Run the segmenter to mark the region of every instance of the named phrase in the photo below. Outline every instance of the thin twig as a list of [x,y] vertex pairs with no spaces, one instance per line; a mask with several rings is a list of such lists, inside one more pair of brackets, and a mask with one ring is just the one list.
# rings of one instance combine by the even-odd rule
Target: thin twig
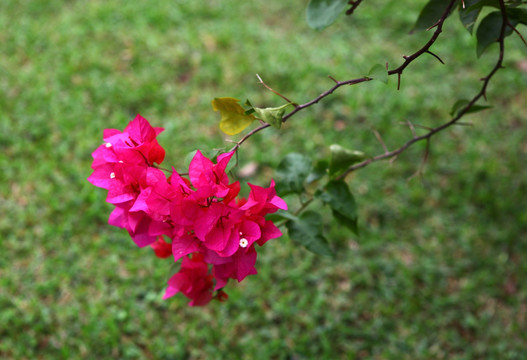
[[526,47],[527,47],[527,42],[521,33],[509,22],[508,24],[512,29],[520,38],[522,42],[523,42]]
[[377,130],[373,129],[372,130],[372,131],[376,137],[379,142],[380,142],[382,146],[385,151],[385,153],[388,153],[389,151],[387,147],[382,139],[381,135],[380,134]]
[[329,78],[335,82],[337,85],[339,83],[333,76],[329,75],[328,74],[328,78]]
[[354,0],[356,1],[350,0],[349,3],[350,6],[351,4],[351,8],[346,11],[346,15],[351,15],[360,4],[363,1],[361,0]]
[[425,151],[421,164],[416,172],[407,179],[410,180],[416,176],[419,175],[421,177],[424,172],[424,168],[426,164],[429,157],[430,149],[430,138],[428,138],[426,142],[426,146]]
[[498,40],[499,46],[499,55],[495,65],[486,77],[483,78],[483,84],[480,90],[458,113],[458,114],[449,121],[437,127],[432,129],[426,134],[412,139],[397,149],[387,153],[381,154],[365,160],[350,167],[341,175],[337,178],[341,179],[345,178],[348,174],[358,169],[365,167],[370,164],[377,161],[387,159],[399,155],[411,146],[416,143],[423,140],[429,141],[431,137],[445,129],[457,123],[460,118],[464,116],[475,103],[481,98],[485,98],[486,91],[489,83],[492,78],[502,66],[504,57],[505,49],[504,43],[505,33],[508,21],[505,4],[503,0],[499,0],[500,10],[502,14],[503,20],[502,26]]
[[428,50],[428,51],[425,52],[435,57],[440,63],[444,65],[445,64],[444,62],[439,56],[432,52]]
[[405,125],[409,127],[411,131],[414,138],[417,136],[414,125],[408,120],[404,123],[400,123],[401,125]]
[[265,83],[259,75],[260,74],[256,74],[257,77],[260,83],[261,84],[269,90],[279,96],[287,102],[289,103],[293,103],[288,98],[278,92],[274,90]]

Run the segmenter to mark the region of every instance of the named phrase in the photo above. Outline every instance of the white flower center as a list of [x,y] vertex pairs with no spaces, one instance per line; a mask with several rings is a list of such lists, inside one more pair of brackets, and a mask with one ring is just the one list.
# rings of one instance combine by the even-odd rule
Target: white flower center
[[115,178],[115,174],[113,171],[110,175],[110,178],[113,179]]
[[240,243],[239,243],[242,248],[246,248],[248,245],[248,240],[244,238],[241,238],[240,241]]
[[109,148],[113,145],[112,144],[108,142],[108,143],[105,144],[106,147]]

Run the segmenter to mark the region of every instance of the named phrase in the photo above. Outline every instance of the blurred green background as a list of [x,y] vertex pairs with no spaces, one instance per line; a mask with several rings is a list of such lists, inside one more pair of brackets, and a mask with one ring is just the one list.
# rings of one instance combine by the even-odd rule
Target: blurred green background
[[[257,84],[255,73],[295,102],[304,103],[333,85],[327,74],[341,80],[363,76],[373,64],[389,62],[393,68],[428,39],[430,33],[408,33],[425,1],[364,2],[352,18],[343,18],[322,33],[309,29],[305,22],[305,1],[128,1],[4,0],[0,1],[0,343],[0,357],[10,359],[112,358],[137,359],[526,359],[527,355],[527,210],[527,116],[527,51],[516,37],[508,38],[506,63],[489,88],[488,96],[492,109],[465,118],[472,125],[452,128],[434,138],[423,178],[407,179],[419,169],[425,144],[416,145],[393,162],[376,163],[347,178],[359,205],[361,237],[336,226],[326,228],[337,255],[334,259],[313,255],[284,237],[260,249],[257,266],[260,274],[228,286],[229,302],[191,309],[181,294],[167,301],[160,299],[172,270],[170,260],[157,260],[150,249],[138,249],[125,231],[106,225],[112,206],[104,202],[106,193],[88,183],[92,151],[101,143],[103,128],[124,128],[137,112],[165,130],[158,140],[167,150],[166,167],[182,168],[184,155],[195,149],[230,148],[218,128],[219,116],[211,111],[211,98],[225,96],[250,99],[255,106],[279,106],[283,101]],[[374,155],[383,151],[371,130],[379,131],[390,150],[411,138],[411,132],[399,123],[408,120],[425,127],[444,123],[455,100],[474,96],[498,53],[495,47],[477,61],[474,40],[453,15],[447,22],[441,41],[432,48],[447,64],[442,66],[432,56],[423,56],[404,72],[401,91],[396,91],[396,79],[343,88],[323,102],[296,115],[279,131],[269,129],[251,138],[240,150],[240,166],[256,160],[259,170],[250,181],[266,186],[282,156],[294,150],[318,158],[328,154],[328,144],[336,143]]]

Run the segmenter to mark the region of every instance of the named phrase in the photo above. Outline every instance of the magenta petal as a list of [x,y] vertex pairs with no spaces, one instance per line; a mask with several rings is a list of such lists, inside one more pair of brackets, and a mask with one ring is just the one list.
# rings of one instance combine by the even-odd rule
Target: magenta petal
[[229,162],[233,155],[234,155],[235,151],[232,151],[232,152],[220,154],[217,158],[217,164],[215,167],[215,172],[219,175],[218,173],[225,173],[225,170]]
[[106,142],[107,140],[107,139],[111,137],[122,133],[120,130],[116,129],[104,129],[103,134],[103,138]]
[[141,191],[135,201],[133,207],[128,211],[132,212],[145,211],[143,212],[148,213],[149,208],[147,204],[147,201],[152,191],[152,188],[148,188]]
[[198,239],[190,236],[185,236],[183,237],[173,238],[172,243],[172,252],[174,257],[174,261],[178,261],[182,257],[191,253],[200,251],[201,243]]
[[253,246],[247,252],[239,251],[236,255],[235,260],[235,264],[237,267],[237,279],[240,283],[246,276],[250,275],[257,274],[257,271],[254,266],[257,258],[257,254]]
[[88,177],[88,181],[95,186],[106,189],[108,190],[111,186],[114,181],[111,174],[114,170],[114,166],[111,164],[105,164],[95,168],[92,174]]
[[121,228],[127,228],[126,211],[120,207],[116,207],[112,212],[110,215],[108,223],[109,223],[109,225],[115,226]]
[[236,228],[234,228],[231,233],[227,241],[227,243],[225,247],[222,251],[218,251],[218,255],[222,257],[229,257],[233,255],[239,249],[240,237],[239,233]]
[[147,120],[140,115],[138,113],[135,118],[128,125],[125,129],[125,132],[128,132],[131,138],[136,142],[141,143],[147,141],[151,141],[155,138],[156,134],[155,130],[153,128]]
[[195,233],[198,238],[202,241],[206,241],[206,235],[210,232],[217,222],[221,215],[221,209],[215,206],[211,206],[205,209],[200,213],[195,221],[194,228]]
[[221,226],[221,224],[217,224],[217,226],[211,229],[211,231],[206,235],[205,240],[205,246],[210,249],[216,251],[223,251],[227,247],[231,233],[231,228],[227,226]]
[[189,168],[189,177],[192,184],[195,188],[199,188],[202,184],[201,178],[203,174],[211,173],[213,165],[212,161],[202,155],[202,154],[198,149],[190,163]]
[[275,206],[280,209],[285,210],[289,209],[288,208],[287,204],[284,200],[277,196],[274,196],[269,203]]
[[262,246],[269,240],[272,239],[282,236],[282,232],[276,227],[272,221],[268,220],[265,223],[264,229],[263,227],[262,230],[262,235],[258,242],[259,245]]

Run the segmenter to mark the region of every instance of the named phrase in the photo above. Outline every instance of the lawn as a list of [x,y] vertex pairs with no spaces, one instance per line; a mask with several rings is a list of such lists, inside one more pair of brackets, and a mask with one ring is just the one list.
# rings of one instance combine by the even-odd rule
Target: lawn
[[[314,255],[284,236],[260,249],[257,265],[259,274],[227,286],[229,301],[192,309],[182,295],[162,301],[167,280],[174,269],[169,260],[159,261],[150,249],[137,248],[125,231],[106,224],[112,205],[105,203],[105,191],[89,184],[91,153],[101,142],[103,128],[123,128],[138,113],[165,130],[158,139],[167,151],[165,165],[183,169],[185,155],[196,149],[228,149],[232,146],[218,129],[219,117],[209,102],[215,97],[249,98],[255,106],[279,106],[284,101],[258,84],[255,74],[296,103],[305,103],[333,85],[328,75],[340,80],[363,76],[376,63],[396,65],[426,42],[430,33],[408,34],[424,1],[364,2],[352,18],[343,18],[323,32],[312,31],[305,23],[305,2],[267,1],[129,1],[1,0],[0,5],[0,240],[0,357],[8,359],[75,359],[79,358],[164,359],[521,359],[527,358],[527,210],[524,203],[527,191],[527,50],[516,36],[508,37],[505,67],[492,82],[487,95],[491,109],[466,117],[467,126],[456,126],[433,138],[423,176],[411,177],[421,166],[425,144],[418,144],[392,162],[377,162],[347,177],[359,207],[360,237],[335,224],[326,227],[335,258]],[[473,97],[496,59],[497,46],[477,60],[474,38],[462,27],[455,13],[446,23],[442,39],[432,49],[447,63],[443,66],[431,56],[421,58],[404,71],[400,92],[393,77],[387,86],[375,81],[341,89],[320,103],[293,116],[280,130],[266,129],[246,141],[238,154],[241,167],[254,160],[260,166],[250,182],[267,186],[277,164],[288,152],[300,152],[316,159],[329,154],[328,145],[335,143],[373,155],[384,152],[372,130],[379,132],[390,150],[398,147],[413,136],[402,121],[432,127],[445,122],[456,99]]]

